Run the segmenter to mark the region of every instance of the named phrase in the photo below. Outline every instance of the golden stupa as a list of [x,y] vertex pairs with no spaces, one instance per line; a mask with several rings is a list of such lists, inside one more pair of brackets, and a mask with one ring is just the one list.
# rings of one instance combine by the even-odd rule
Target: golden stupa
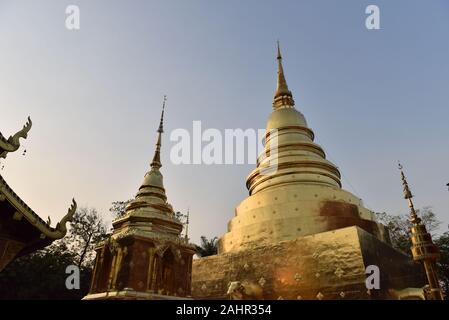
[[107,299],[120,300],[148,300],[185,299],[190,296],[192,258],[195,252],[194,246],[188,243],[188,239],[181,236],[183,225],[176,216],[172,206],[168,201],[161,171],[161,138],[163,131],[163,122],[165,102],[165,96],[157,136],[156,149],[150,166],[150,170],[145,174],[144,179],[134,199],[127,205],[124,215],[113,221],[113,231],[110,237],[98,245],[95,249],[97,253],[89,293],[84,299],[89,300]]
[[[273,109],[266,125],[265,150],[259,157],[256,168],[249,174],[246,184],[250,195],[237,206],[234,216],[228,224],[228,231],[219,241],[219,255],[193,260],[192,295],[199,299],[219,299],[229,297],[230,284],[237,284],[249,299],[352,299],[391,298],[391,292],[397,292],[405,288],[419,288],[425,286],[421,266],[405,255],[391,247],[388,232],[382,224],[376,222],[374,213],[364,206],[361,199],[342,189],[339,170],[334,164],[327,160],[323,149],[314,142],[314,133],[308,126],[303,114],[296,109],[294,100],[285,78],[280,51],[278,46],[277,59],[278,63],[277,86],[273,102]],[[372,264],[380,269],[380,289],[372,289],[366,287],[367,269]]]

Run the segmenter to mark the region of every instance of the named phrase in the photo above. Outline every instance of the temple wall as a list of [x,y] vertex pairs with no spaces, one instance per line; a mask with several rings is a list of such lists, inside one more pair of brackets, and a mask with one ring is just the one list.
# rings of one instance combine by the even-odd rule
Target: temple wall
[[[388,289],[423,286],[421,268],[408,257],[392,248],[367,232],[357,227],[349,227],[341,229],[298,238],[294,240],[284,241],[277,244],[262,245],[248,250],[242,250],[199,259],[193,261],[192,286],[192,296],[197,299],[227,299],[226,293],[230,282],[239,281],[261,289],[263,299],[332,299],[355,299],[388,298]],[[376,264],[380,267],[381,289],[368,294],[365,284],[365,268],[370,264]],[[404,278],[404,274],[410,275]]]

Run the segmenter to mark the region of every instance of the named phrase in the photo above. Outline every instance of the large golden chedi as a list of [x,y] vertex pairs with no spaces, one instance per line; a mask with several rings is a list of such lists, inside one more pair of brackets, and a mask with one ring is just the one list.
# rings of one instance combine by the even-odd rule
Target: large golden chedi
[[[303,114],[296,109],[292,94],[286,83],[280,51],[278,46],[278,64],[277,87],[273,102],[273,110],[269,117],[266,129],[265,150],[258,159],[256,168],[248,176],[246,184],[250,195],[236,208],[235,215],[228,224],[228,231],[219,241],[219,251],[217,256],[194,260],[192,290],[195,297],[200,299],[225,298],[231,283],[238,283],[243,291],[263,292],[257,295],[246,294],[251,298],[285,299],[389,298],[391,290],[424,285],[419,265],[390,246],[388,233],[384,226],[376,222],[373,212],[364,207],[361,199],[341,188],[340,173],[337,167],[326,159],[323,149],[314,142],[314,133],[308,126]],[[371,293],[365,286],[365,270],[368,265],[379,266],[381,273],[381,289]]]
[[278,74],[277,89],[274,97],[273,110],[269,117],[266,130],[265,152],[259,157],[257,167],[248,177],[246,184],[250,195],[236,209],[236,215],[230,222],[228,228],[229,232],[223,236],[220,242],[220,252],[232,251],[257,245],[275,243],[285,240],[292,240],[298,237],[355,225],[371,233],[380,239],[385,240],[386,234],[382,225],[376,223],[372,212],[364,207],[360,199],[341,188],[340,173],[337,167],[326,159],[323,149],[314,142],[314,133],[308,126],[303,114],[295,109],[292,94],[288,88],[283,71],[280,52],[278,50]]

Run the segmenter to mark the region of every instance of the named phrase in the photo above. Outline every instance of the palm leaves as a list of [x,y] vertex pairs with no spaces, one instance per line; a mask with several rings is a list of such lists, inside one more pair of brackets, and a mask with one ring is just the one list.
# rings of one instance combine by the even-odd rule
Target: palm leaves
[[211,239],[207,239],[205,236],[201,236],[201,243],[199,246],[195,245],[196,250],[199,257],[204,257],[214,255],[216,255],[218,250],[218,239],[219,238],[215,237]]

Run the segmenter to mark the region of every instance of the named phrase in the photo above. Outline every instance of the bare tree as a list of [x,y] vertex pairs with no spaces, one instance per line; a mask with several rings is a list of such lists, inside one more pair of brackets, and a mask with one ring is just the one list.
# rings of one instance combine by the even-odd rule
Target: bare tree
[[[439,248],[441,256],[437,263],[437,267],[442,288],[447,300],[449,295],[449,231],[444,232],[442,235],[435,235],[436,231],[440,231],[439,227],[441,223],[436,217],[434,213],[430,207],[425,207],[417,211],[418,215],[422,220],[428,232],[432,234],[434,242]],[[386,226],[389,230],[392,246],[410,256],[411,256],[410,246],[411,248],[410,230],[411,224],[409,215],[392,215],[384,212],[382,213],[377,213],[378,220]]]
[[[392,215],[384,212],[382,213],[376,213],[378,220],[388,228],[392,246],[400,250],[409,255],[411,255],[410,247],[411,247],[410,229],[412,225],[408,215]],[[439,229],[441,222],[436,217],[431,207],[425,207],[416,211],[421,220],[426,227],[427,231],[432,234]]]
[[94,246],[106,237],[106,227],[101,217],[98,213],[96,209],[83,207],[77,210],[71,223],[71,227],[68,235],[66,241],[70,249],[76,251],[78,268],[85,264],[91,264],[94,258]]
[[125,213],[126,206],[130,203],[131,200],[126,200],[128,201],[116,201],[112,202],[111,206],[109,210],[111,213],[114,219],[116,219],[123,216]]

